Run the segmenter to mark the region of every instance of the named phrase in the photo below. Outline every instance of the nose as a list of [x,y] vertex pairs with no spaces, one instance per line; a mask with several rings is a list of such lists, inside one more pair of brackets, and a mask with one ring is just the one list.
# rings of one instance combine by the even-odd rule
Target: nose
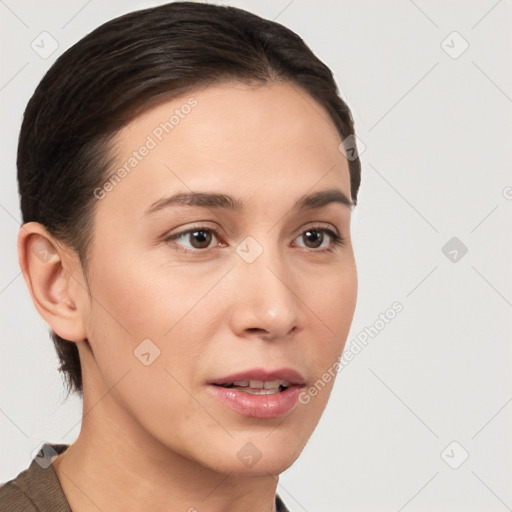
[[252,263],[241,257],[233,271],[234,286],[230,319],[232,330],[240,337],[257,337],[267,340],[274,340],[285,339],[300,330],[302,304],[297,279],[294,275],[293,269],[277,248],[272,250],[268,244]]

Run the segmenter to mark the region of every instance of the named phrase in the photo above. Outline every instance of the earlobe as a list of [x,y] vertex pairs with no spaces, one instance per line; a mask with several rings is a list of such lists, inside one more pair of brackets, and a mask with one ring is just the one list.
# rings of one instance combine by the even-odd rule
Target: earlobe
[[22,225],[18,237],[18,253],[19,263],[36,309],[56,334],[62,338],[72,341],[81,341],[87,338],[84,328],[83,313],[78,306],[82,303],[77,291],[80,287],[70,285],[73,279],[78,279],[78,275],[74,276],[81,268],[75,255],[64,247],[39,223],[31,222]]

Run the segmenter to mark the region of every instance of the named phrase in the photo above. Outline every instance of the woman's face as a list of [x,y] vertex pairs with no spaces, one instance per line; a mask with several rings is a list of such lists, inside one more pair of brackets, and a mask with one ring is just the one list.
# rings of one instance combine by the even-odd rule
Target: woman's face
[[[324,379],[313,394],[307,391],[334,366],[343,350],[355,308],[357,279],[350,232],[350,196],[348,161],[338,147],[341,140],[326,111],[300,88],[283,83],[256,87],[232,83],[202,89],[149,110],[125,127],[116,139],[117,160],[110,180],[94,191],[96,215],[87,276],[92,300],[84,314],[88,341],[95,361],[83,359],[85,386],[93,382],[109,390],[108,399],[124,415],[123,426],[143,442],[150,440],[206,467],[225,472],[254,474],[281,473],[297,458],[318,422],[331,392],[333,379]],[[170,199],[177,194],[220,194],[232,198],[204,202],[205,196],[186,204]],[[304,199],[327,190],[334,191],[330,201]],[[262,385],[254,381],[267,381],[268,391],[252,389]],[[221,387],[228,381],[238,382],[236,388]],[[336,243],[331,232],[342,237],[343,243]]]

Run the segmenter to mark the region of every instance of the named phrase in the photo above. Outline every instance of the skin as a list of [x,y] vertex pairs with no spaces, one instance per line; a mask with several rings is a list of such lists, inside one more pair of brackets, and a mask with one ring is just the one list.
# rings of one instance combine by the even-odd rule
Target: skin
[[[147,136],[192,96],[199,102],[127,176],[95,204],[94,239],[90,248],[87,281],[76,254],[49,235],[41,224],[27,222],[19,232],[20,264],[37,309],[55,332],[78,345],[84,381],[84,414],[79,439],[54,461],[54,467],[73,511],[175,511],[222,512],[275,510],[274,501],[279,475],[297,459],[325,410],[334,378],[306,404],[298,403],[289,415],[275,419],[247,418],[226,407],[207,391],[206,381],[246,369],[291,367],[302,373],[310,387],[341,357],[356,305],[357,275],[350,235],[351,207],[334,202],[317,210],[293,211],[293,204],[304,195],[332,188],[340,190],[350,199],[349,164],[338,146],[342,140],[326,111],[300,88],[283,83],[252,87],[232,82],[201,89],[147,110],[118,133],[116,148],[119,166],[146,141]],[[166,196],[190,190],[226,193],[244,202],[243,212],[173,205],[145,215],[146,209]],[[250,235],[264,250],[250,265],[236,252],[237,245]],[[141,363],[132,351],[148,337],[161,353],[148,367]],[[203,244],[190,234],[171,241],[164,238],[199,226],[220,231]],[[329,235],[323,231],[323,241],[306,236],[307,229],[318,224],[341,234],[345,244],[335,247]],[[250,441],[261,453],[261,459],[249,468],[236,455]],[[47,258],[38,258],[35,246],[45,247]],[[175,248],[203,250],[194,255]]]

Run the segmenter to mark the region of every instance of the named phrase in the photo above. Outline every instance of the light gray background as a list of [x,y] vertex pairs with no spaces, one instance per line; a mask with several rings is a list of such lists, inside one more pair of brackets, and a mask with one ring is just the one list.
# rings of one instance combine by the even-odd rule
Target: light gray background
[[[451,1],[262,1],[225,1],[281,23],[296,31],[333,70],[343,95],[353,110],[358,137],[364,142],[362,185],[352,227],[360,280],[358,304],[348,344],[397,300],[404,308],[340,373],[323,418],[298,461],[280,477],[279,492],[292,511],[512,511],[512,395],[511,376],[512,241],[512,175],[511,171],[512,97],[512,4],[511,0]],[[15,243],[20,219],[15,178],[15,152],[22,111],[38,82],[58,55],[104,21],[129,11],[162,3],[138,1],[23,1],[0,0],[2,63],[0,82],[1,124],[0,224],[1,228],[0,305],[1,352],[0,437],[1,460],[0,481],[6,481],[28,466],[33,450],[43,441],[72,443],[80,431],[81,403],[73,398],[65,402],[61,378],[56,370],[57,359],[46,328],[32,304],[18,268]],[[44,60],[30,46],[43,30],[49,32],[60,46]],[[457,237],[469,251],[454,263],[441,250],[452,237]],[[458,469],[453,469],[460,461],[466,451],[469,457]]]

